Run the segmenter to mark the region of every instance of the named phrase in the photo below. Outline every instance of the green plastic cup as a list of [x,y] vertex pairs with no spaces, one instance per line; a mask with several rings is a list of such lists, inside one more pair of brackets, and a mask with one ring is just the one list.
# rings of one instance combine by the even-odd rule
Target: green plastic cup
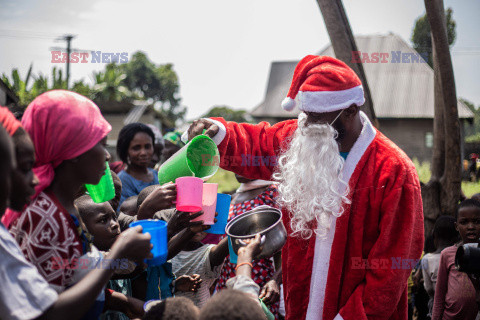
[[111,173],[109,166],[107,161],[105,173],[102,177],[100,181],[97,185],[86,184],[85,186],[88,192],[92,199],[96,203],[102,203],[110,200],[114,198],[115,194],[115,190]]
[[218,149],[212,139],[205,135],[200,135],[195,137],[186,145],[178,151],[159,168],[158,174],[159,184],[163,184],[168,182],[172,182],[179,177],[191,176],[201,178],[205,180],[212,176],[217,172],[219,165],[219,158],[220,160]]

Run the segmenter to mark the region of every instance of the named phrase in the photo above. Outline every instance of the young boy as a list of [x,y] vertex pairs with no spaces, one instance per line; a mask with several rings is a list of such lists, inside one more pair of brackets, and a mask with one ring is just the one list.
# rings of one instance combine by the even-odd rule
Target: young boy
[[239,248],[236,271],[235,277],[229,279],[226,284],[228,289],[222,290],[210,299],[201,310],[200,320],[240,320],[244,319],[255,320],[275,319],[273,315],[265,305],[263,309],[260,306],[259,297],[260,287],[256,284],[252,278],[252,266],[253,257],[257,255],[261,250],[260,241],[260,235],[256,235],[254,239],[245,239],[246,246]]
[[145,315],[142,320],[156,320],[160,319],[165,320],[198,320],[199,310],[193,303],[190,299],[183,297],[175,297],[173,298],[168,298],[164,300],[160,300],[148,302],[145,305]]
[[138,195],[134,196],[132,196],[126,199],[121,205],[119,209],[119,212],[123,212],[125,214],[129,216],[135,216],[137,213],[137,201]]
[[[89,233],[93,236],[93,244],[100,250],[105,252],[109,251],[112,244],[113,244],[120,233],[120,227],[116,219],[116,214],[109,202],[99,203],[94,203],[91,197],[86,195],[76,199],[75,204]],[[132,296],[132,292],[131,283],[129,278],[134,277],[143,272],[143,268],[138,267],[134,273],[135,267],[131,262],[123,261],[119,264],[121,269],[116,271],[117,275],[124,274],[130,274],[123,277],[124,279],[111,280],[109,286],[116,291],[119,291],[128,296]],[[201,282],[198,276],[186,276],[177,279],[175,283],[175,290],[184,290],[195,291]],[[162,292],[164,296],[171,296],[171,294]]]
[[176,275],[193,274],[199,274],[203,282],[198,292],[194,293],[190,292],[180,293],[177,295],[191,298],[197,307],[202,307],[210,297],[210,288],[220,275],[224,259],[228,254],[228,238],[222,239],[218,245],[206,245],[201,242],[206,237],[206,232],[200,232],[195,234],[182,251],[172,259],[173,271]]
[[425,289],[430,299],[428,302],[428,312],[431,316],[433,305],[434,296],[441,253],[444,249],[453,245],[458,241],[459,236],[455,226],[455,218],[448,216],[440,216],[436,221],[434,226],[433,235],[435,247],[436,248],[434,252],[425,254],[421,261],[421,267]]
[[478,285],[474,285],[477,281],[465,273],[458,271],[455,265],[455,257],[458,247],[465,244],[471,244],[478,247],[480,235],[480,202],[470,199],[460,202],[456,215],[456,228],[459,233],[462,240],[458,245],[451,246],[443,250],[441,253],[436,285],[433,310],[432,320],[455,319],[464,320],[475,319],[479,310],[476,298],[479,290]]

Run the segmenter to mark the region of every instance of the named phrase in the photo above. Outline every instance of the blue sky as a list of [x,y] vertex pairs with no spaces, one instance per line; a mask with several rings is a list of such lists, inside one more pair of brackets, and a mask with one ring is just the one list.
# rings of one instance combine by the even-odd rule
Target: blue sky
[[[54,42],[55,37],[68,33],[77,35],[71,44],[74,48],[131,54],[138,50],[144,51],[156,63],[173,63],[180,80],[182,103],[188,107],[187,119],[197,118],[214,105],[223,105],[250,110],[263,100],[271,61],[286,60],[298,60],[308,54],[314,54],[327,45],[329,40],[317,2],[313,0],[244,0],[240,1],[222,0],[195,1],[191,0],[159,1],[94,0],[72,1],[68,0],[18,1],[0,0],[0,72],[10,73],[12,68],[19,68],[23,76],[33,61],[34,73],[50,74],[52,66],[64,66],[51,63],[51,48],[64,46],[64,42]],[[445,1],[445,7],[452,7],[457,25],[457,40],[452,50],[457,92],[457,96],[472,101],[476,106],[480,106],[480,93],[477,76],[480,72],[480,1],[470,0]],[[364,0],[345,0],[344,4],[353,32],[360,35],[396,33],[409,43],[415,19],[425,12],[423,1],[413,0],[396,1]],[[90,82],[92,71],[103,69],[105,65],[88,63],[71,65],[71,80],[84,79]]]

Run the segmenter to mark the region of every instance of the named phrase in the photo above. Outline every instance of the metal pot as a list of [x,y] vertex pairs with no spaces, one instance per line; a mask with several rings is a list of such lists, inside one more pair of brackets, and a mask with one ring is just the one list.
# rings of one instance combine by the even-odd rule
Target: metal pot
[[262,234],[262,251],[255,257],[256,259],[269,258],[275,253],[281,250],[286,241],[287,233],[282,221],[282,214],[280,210],[264,205],[247,212],[238,216],[229,222],[226,227],[226,232],[229,237],[230,235],[233,251],[238,255],[238,249],[246,244],[241,240],[255,237],[256,234]]

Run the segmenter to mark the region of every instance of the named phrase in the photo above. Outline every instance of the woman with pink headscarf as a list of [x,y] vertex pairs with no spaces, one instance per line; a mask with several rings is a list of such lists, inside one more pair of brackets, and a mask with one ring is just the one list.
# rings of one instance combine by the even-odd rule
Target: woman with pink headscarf
[[[60,293],[77,282],[86,275],[100,270],[90,271],[103,256],[91,245],[87,236],[82,230],[78,213],[73,203],[77,192],[84,184],[97,184],[105,172],[106,162],[110,156],[105,147],[107,134],[111,131],[111,127],[102,116],[97,106],[90,100],[75,93],[63,90],[53,90],[39,96],[27,107],[22,120],[22,125],[31,138],[35,149],[36,162],[33,170],[39,180],[33,200],[11,225],[10,232],[14,236],[27,260],[36,266],[40,273],[55,290]],[[136,253],[127,248],[126,243],[135,246],[133,241],[125,241],[120,235],[109,254],[110,259],[127,257],[131,259],[144,258],[148,253],[150,245],[148,241],[135,249]],[[94,308],[90,309],[87,318],[97,318],[103,307],[104,297],[102,293],[98,298]]]

